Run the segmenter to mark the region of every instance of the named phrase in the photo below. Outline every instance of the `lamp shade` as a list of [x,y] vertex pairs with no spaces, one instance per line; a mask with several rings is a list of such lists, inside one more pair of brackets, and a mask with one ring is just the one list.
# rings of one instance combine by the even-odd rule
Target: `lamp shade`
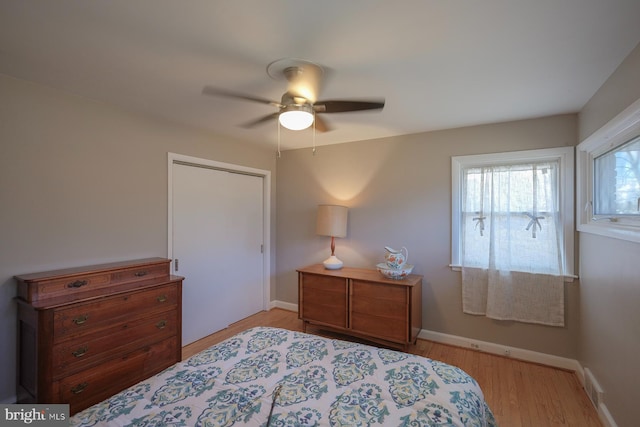
[[347,231],[347,222],[348,208],[344,206],[334,205],[318,205],[316,234],[325,236],[338,237],[346,237]]

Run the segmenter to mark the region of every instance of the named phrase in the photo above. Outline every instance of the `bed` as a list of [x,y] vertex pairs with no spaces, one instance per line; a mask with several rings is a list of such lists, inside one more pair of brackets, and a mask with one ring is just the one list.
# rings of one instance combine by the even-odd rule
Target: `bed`
[[459,368],[441,362],[402,352],[277,328],[257,327],[249,329],[203,351],[71,417],[71,426],[119,426],[124,425],[165,426],[366,426],[370,425],[403,426],[496,426],[495,420],[476,381]]

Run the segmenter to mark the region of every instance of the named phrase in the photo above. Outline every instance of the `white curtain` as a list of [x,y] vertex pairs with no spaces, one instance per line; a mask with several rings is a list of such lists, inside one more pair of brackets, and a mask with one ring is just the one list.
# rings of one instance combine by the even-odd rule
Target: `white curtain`
[[564,326],[564,290],[562,248],[562,224],[558,204],[558,162],[546,162],[467,168],[463,172],[462,224],[462,274],[463,312],[503,320],[512,320],[558,326]]

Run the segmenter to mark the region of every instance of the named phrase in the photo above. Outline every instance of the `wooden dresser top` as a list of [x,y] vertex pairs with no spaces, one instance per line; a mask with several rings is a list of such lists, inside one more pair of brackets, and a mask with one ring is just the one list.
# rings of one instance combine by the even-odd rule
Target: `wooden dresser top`
[[403,286],[414,286],[419,283],[421,283],[423,276],[412,274],[401,280],[384,278],[381,273],[374,269],[369,269],[349,267],[344,267],[338,270],[331,270],[327,269],[321,264],[314,264],[297,270],[298,272],[312,274],[318,274],[328,276],[339,277],[347,279],[351,279],[369,281],[392,284]]

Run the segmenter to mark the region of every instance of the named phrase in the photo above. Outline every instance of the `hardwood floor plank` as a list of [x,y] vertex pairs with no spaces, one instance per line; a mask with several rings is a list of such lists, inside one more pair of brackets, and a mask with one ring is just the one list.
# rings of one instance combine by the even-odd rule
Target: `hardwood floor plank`
[[[458,367],[476,379],[482,390],[499,426],[506,427],[533,427],[550,426],[603,427],[596,413],[574,372],[501,356],[419,339],[417,343],[409,348],[408,352],[443,362]],[[273,309],[267,312],[261,312],[231,325],[223,330],[183,347],[182,358],[186,358],[249,328],[257,326],[267,326],[302,331],[302,322],[297,318],[297,313],[281,309]],[[349,337],[309,327],[308,332],[328,337],[349,340]]]
[[513,367],[511,374],[515,384],[518,403],[519,401],[518,409],[521,425],[531,426],[531,420],[536,420],[541,418],[535,400],[527,397],[533,396],[535,392],[531,379],[525,370],[526,366],[523,362],[509,364]]

